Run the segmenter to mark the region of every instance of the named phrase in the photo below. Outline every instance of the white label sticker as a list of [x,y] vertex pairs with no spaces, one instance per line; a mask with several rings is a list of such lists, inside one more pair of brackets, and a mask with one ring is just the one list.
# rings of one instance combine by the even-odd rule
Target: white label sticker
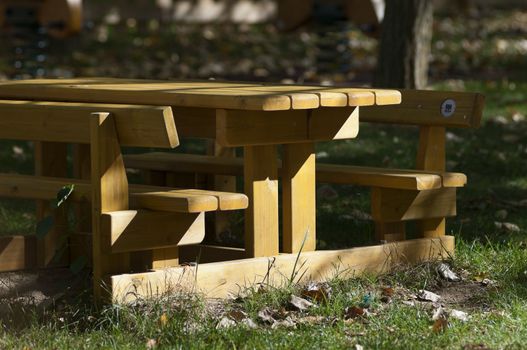
[[455,100],[451,99],[444,100],[441,106],[441,113],[443,117],[448,117],[452,116],[455,112],[456,108],[456,104]]

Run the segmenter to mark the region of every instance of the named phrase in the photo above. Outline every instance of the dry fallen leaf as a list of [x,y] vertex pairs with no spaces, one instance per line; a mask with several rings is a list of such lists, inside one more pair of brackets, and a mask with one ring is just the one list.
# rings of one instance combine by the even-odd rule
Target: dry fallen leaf
[[367,315],[367,311],[363,308],[356,306],[350,306],[352,307],[347,307],[345,310],[344,319],[351,319]]
[[419,290],[419,291],[417,295],[418,299],[424,301],[438,302],[441,298],[440,296],[432,292],[424,290]]
[[291,295],[289,302],[291,306],[300,311],[304,311],[308,309],[313,306],[314,306],[314,304],[307,300],[303,298],[298,297],[294,295]]
[[505,231],[510,232],[517,233],[521,231],[519,226],[513,223],[507,222],[494,222],[496,228]]
[[168,315],[167,317],[166,313],[164,313],[160,316],[159,321],[160,325],[163,327],[167,325],[168,321]]
[[228,317],[223,317],[218,323],[216,326],[216,329],[230,328],[236,325],[236,322]]
[[149,339],[146,343],[146,348],[149,349],[153,349],[157,347],[157,341],[154,339]]
[[270,308],[265,308],[258,312],[258,317],[261,321],[265,323],[274,324],[276,321],[273,316],[274,313],[273,312]]
[[455,319],[465,322],[468,321],[469,316],[468,315],[466,312],[458,310],[452,309],[449,313],[449,317]]
[[458,281],[462,280],[450,269],[450,266],[444,263],[440,263],[437,268],[437,270],[440,276],[450,281]]
[[247,314],[244,312],[240,310],[232,310],[227,313],[227,315],[228,317],[233,320],[239,322],[247,318]]
[[436,320],[435,320],[433,325],[432,327],[432,331],[435,333],[444,332],[448,327],[448,322],[446,318],[445,317],[441,317]]
[[327,283],[317,283],[311,282],[306,286],[302,292],[302,297],[308,298],[312,300],[317,302],[324,301],[328,301],[331,296],[332,291],[331,286]]

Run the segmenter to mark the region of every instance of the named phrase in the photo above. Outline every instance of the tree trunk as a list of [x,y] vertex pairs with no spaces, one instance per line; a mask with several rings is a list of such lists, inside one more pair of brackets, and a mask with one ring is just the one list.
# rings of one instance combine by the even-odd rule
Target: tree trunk
[[382,25],[382,29],[377,72],[374,85],[379,87],[394,88],[410,88],[423,89],[427,86],[428,64],[431,47],[431,42],[433,18],[433,1],[427,0],[387,0],[384,19]]

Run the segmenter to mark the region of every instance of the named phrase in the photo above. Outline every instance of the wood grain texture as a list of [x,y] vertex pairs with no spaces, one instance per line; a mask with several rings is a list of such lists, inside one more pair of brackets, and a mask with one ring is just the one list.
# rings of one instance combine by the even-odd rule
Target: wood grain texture
[[282,192],[283,250],[286,253],[296,253],[302,251],[314,251],[316,247],[316,216],[315,147],[313,143],[305,143],[301,144],[283,145]]
[[[464,128],[477,128],[480,124],[484,102],[484,96],[478,93],[462,92],[438,91],[412,90],[401,90],[402,98],[402,102],[398,105],[378,107],[374,106],[361,109],[361,121],[366,122],[419,125],[428,126],[459,127]],[[446,117],[441,114],[441,104],[448,99],[453,99],[456,103],[456,109],[452,116]]]
[[103,284],[109,275],[129,271],[130,257],[127,253],[115,254],[108,254],[102,249],[105,245],[101,223],[102,214],[104,213],[128,209],[129,200],[128,195],[128,184],[114,120],[109,113],[95,113],[90,116],[91,153],[92,213],[93,243],[93,280],[94,296],[97,301],[102,301],[103,295]]
[[388,222],[403,221],[443,217],[456,215],[456,188],[443,188],[431,190],[417,191],[402,191],[397,189],[375,188],[372,194],[376,194],[372,197],[372,216],[374,220]]
[[347,139],[355,138],[358,134],[359,130],[359,107],[345,108],[323,108],[314,110],[309,114],[308,121],[308,139],[314,141],[321,141]]
[[244,179],[245,193],[249,199],[249,206],[245,213],[245,245],[247,257],[251,257],[272,256],[278,254],[279,248],[279,225],[278,202],[277,157],[276,146],[248,146],[244,148]]
[[34,236],[21,236],[4,236],[0,237],[0,272],[14,271],[28,269],[32,269],[37,267],[36,240]]
[[202,243],[205,233],[205,228],[204,213],[181,213],[159,212],[144,210],[121,210],[123,211],[107,212],[102,214],[101,223],[101,228],[103,248],[107,253],[116,253],[138,251]]
[[[68,265],[68,254],[65,254],[59,261],[55,261],[55,257],[64,246],[61,243],[65,238],[67,228],[66,221],[66,213],[61,209],[54,210],[48,201],[38,200],[36,204],[36,220],[39,222],[48,216],[52,216],[54,220],[54,224],[50,231],[40,240],[37,241],[37,258],[39,267],[49,267],[53,265],[61,266]],[[35,173],[38,176],[55,176],[62,177],[67,176],[67,145],[63,143],[49,142],[35,142],[34,149]],[[52,198],[56,198],[59,188]]]
[[113,301],[117,303],[133,302],[137,297],[148,297],[159,296],[171,291],[189,291],[201,293],[207,297],[216,298],[223,298],[235,296],[249,288],[263,284],[279,287],[287,284],[295,266],[303,266],[299,274],[304,277],[298,282],[317,281],[326,281],[336,276],[343,279],[355,276],[362,273],[385,273],[394,268],[400,268],[402,264],[411,264],[449,258],[454,252],[454,236],[445,236],[440,238],[410,240],[380,245],[340,250],[307,252],[300,255],[299,262],[297,254],[286,254],[274,256],[213,263],[159,270],[147,273],[127,274],[112,277]]
[[179,140],[171,108],[162,106],[123,105],[51,102],[17,101],[5,101],[0,101],[0,112],[3,116],[0,120],[0,138],[5,139],[45,141],[86,144],[90,142],[89,125],[89,113],[102,112],[112,113],[115,119],[116,127],[121,145],[126,146],[172,148],[179,146]]
[[310,109],[322,106],[343,106],[346,96],[349,106],[370,105],[373,96],[376,104],[400,103],[400,93],[396,90],[383,90],[352,88],[336,88],[321,86],[304,86],[213,81],[163,81],[133,80],[109,78],[80,78],[78,79],[47,79],[15,81],[0,83],[0,98],[10,99],[23,98],[60,101],[119,103],[167,105],[181,107],[250,110],[259,111],[272,111],[296,109]]

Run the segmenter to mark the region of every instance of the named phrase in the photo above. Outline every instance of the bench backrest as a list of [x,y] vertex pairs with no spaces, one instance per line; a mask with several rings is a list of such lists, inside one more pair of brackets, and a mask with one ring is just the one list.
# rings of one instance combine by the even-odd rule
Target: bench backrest
[[477,128],[480,124],[484,103],[484,96],[478,93],[464,92],[432,91],[420,90],[401,90],[402,98],[402,103],[398,105],[365,107],[360,109],[360,121],[365,122],[399,124],[405,124],[423,126],[457,127],[464,128]]
[[173,148],[179,145],[178,136],[171,108],[164,106],[125,105],[105,104],[47,102],[0,100],[0,139],[6,139],[90,144],[90,113],[105,112],[111,114],[115,120],[120,146]]

